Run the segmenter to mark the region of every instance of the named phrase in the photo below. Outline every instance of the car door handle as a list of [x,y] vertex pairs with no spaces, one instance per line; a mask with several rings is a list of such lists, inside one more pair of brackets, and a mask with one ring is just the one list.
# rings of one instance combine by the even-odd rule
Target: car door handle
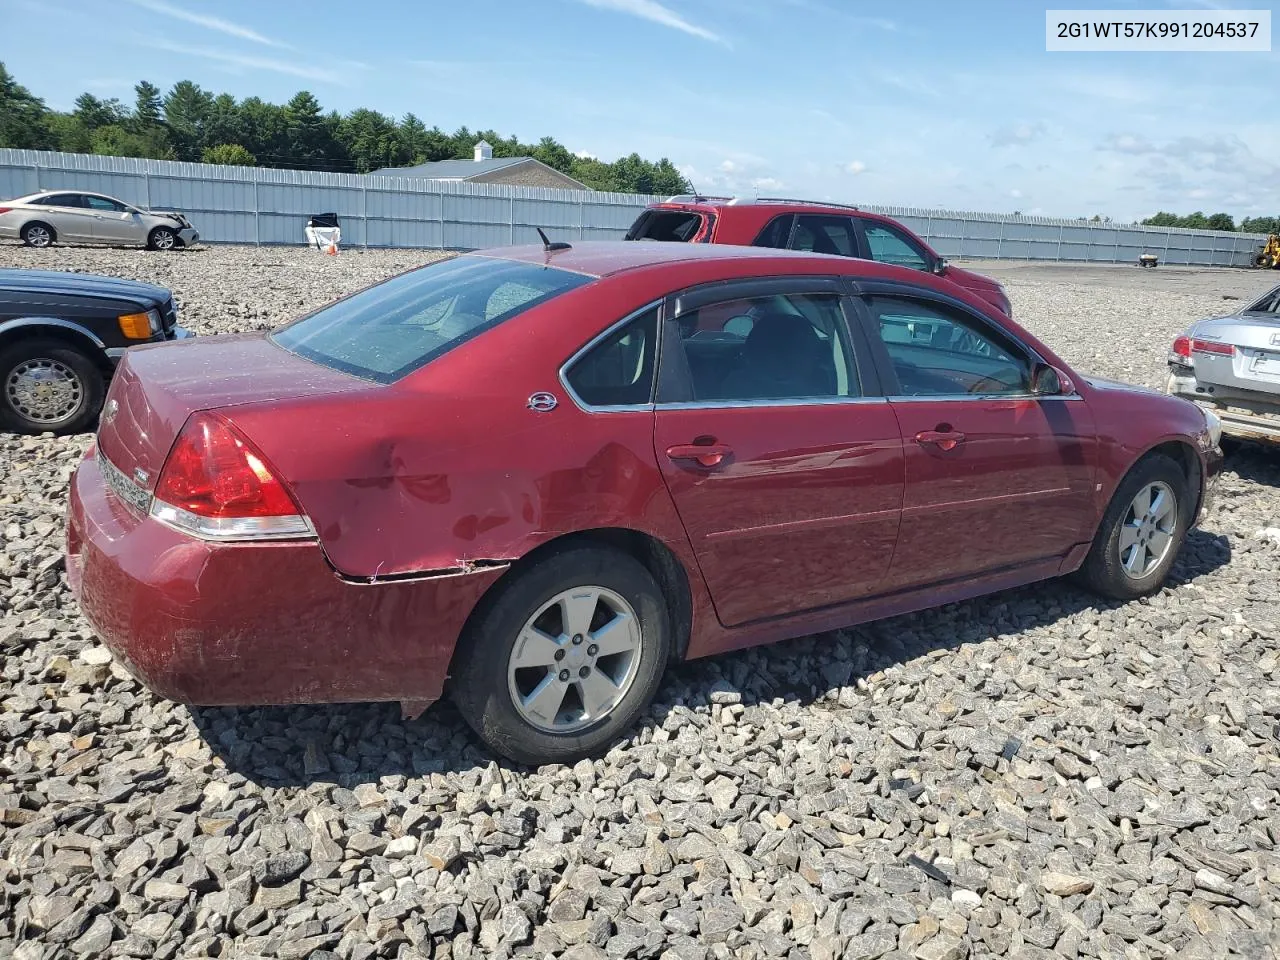
[[695,461],[701,466],[707,468],[719,467],[732,451],[729,446],[721,444],[676,444],[667,448],[666,453],[669,458],[674,461]]
[[960,432],[941,428],[946,425],[940,425],[939,429],[918,432],[915,436],[916,443],[923,445],[933,445],[944,451],[950,451],[965,440],[965,435]]

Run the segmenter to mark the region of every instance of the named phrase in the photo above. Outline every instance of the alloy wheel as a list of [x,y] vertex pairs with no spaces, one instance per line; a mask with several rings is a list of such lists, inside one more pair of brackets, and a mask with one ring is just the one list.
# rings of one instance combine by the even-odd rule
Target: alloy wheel
[[1141,488],[1130,504],[1121,527],[1119,539],[1119,551],[1122,568],[1129,579],[1140,580],[1148,576],[1163,563],[1172,547],[1178,519],[1178,507],[1175,494],[1167,484],[1161,481],[1155,481]]
[[587,585],[562,591],[543,604],[524,624],[511,651],[508,667],[508,690],[519,717],[541,731],[559,734],[575,733],[607,717],[625,697],[635,679],[644,640],[638,619],[630,603],[618,593],[603,587]]
[[50,231],[45,227],[38,225],[34,225],[27,228],[25,232],[25,240],[30,246],[37,247],[46,247],[51,245],[52,241],[52,237]]

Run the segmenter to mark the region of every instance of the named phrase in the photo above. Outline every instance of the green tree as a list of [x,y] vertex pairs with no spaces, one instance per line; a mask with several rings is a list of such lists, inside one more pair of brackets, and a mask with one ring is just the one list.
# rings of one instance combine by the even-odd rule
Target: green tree
[[246,148],[239,144],[221,144],[205,148],[202,154],[203,163],[240,166],[256,166],[256,159]]
[[27,149],[58,149],[59,145],[48,124],[49,113],[43,101],[17,82],[0,61],[0,147]]
[[1236,227],[1232,216],[1225,213],[1216,213],[1208,217],[1207,224],[1209,229],[1221,231],[1235,231]]
[[288,119],[285,108],[264,101],[255,96],[241,102],[239,110],[239,120],[242,130],[241,136],[237,141],[256,156],[261,164],[271,167],[287,167],[289,158],[289,142]]
[[1265,217],[1243,218],[1239,228],[1241,232],[1267,234],[1280,233],[1280,217],[1273,216]]
[[144,80],[135,85],[135,104],[133,119],[137,128],[142,129],[159,126],[162,122],[163,108],[160,89],[153,84]]
[[1170,227],[1177,226],[1180,218],[1175,214],[1163,211],[1161,211],[1153,216],[1146,218],[1141,221],[1143,225],[1149,225]]
[[76,97],[74,114],[87,130],[92,131],[100,127],[123,123],[127,117],[126,111],[120,101],[114,98],[102,100],[87,92]]
[[375,111],[357,108],[339,122],[338,137],[357,173],[364,173],[384,167],[409,165],[413,159],[413,151],[407,147],[397,128],[394,120]]
[[330,162],[327,126],[317,98],[308,91],[300,91],[286,104],[285,111],[290,159],[306,168],[326,168]]
[[184,80],[176,83],[163,100],[164,113],[178,158],[184,160],[199,160],[204,144],[204,129],[213,105],[213,95],[190,81]]
[[572,153],[562,144],[551,137],[543,137],[531,153],[534,158],[547,165],[563,173],[571,175],[575,159]]

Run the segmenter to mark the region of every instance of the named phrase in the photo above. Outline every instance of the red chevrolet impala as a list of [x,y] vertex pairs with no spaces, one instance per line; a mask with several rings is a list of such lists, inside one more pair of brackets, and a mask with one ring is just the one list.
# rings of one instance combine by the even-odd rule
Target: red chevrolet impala
[[831,256],[718,245],[586,243],[567,248],[521,247],[459,257],[396,276],[267,334],[206,338],[129,350],[109,390],[97,442],[73,476],[67,532],[67,570],[85,615],[124,663],[158,694],[195,705],[400,700],[411,713],[448,691],[477,733],[497,752],[528,763],[575,759],[605,747],[646,708],[667,663],[843,626],[1075,572],[1101,595],[1129,599],[1159,589],[1220,465],[1214,417],[1183,399],[1076,375],[1041,342],[958,287],[915,270]]

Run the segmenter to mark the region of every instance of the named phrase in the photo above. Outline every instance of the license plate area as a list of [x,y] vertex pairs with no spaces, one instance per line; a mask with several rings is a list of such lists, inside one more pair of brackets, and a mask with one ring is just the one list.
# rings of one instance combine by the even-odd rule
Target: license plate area
[[1269,351],[1257,351],[1250,364],[1250,372],[1258,375],[1280,379],[1280,353]]

